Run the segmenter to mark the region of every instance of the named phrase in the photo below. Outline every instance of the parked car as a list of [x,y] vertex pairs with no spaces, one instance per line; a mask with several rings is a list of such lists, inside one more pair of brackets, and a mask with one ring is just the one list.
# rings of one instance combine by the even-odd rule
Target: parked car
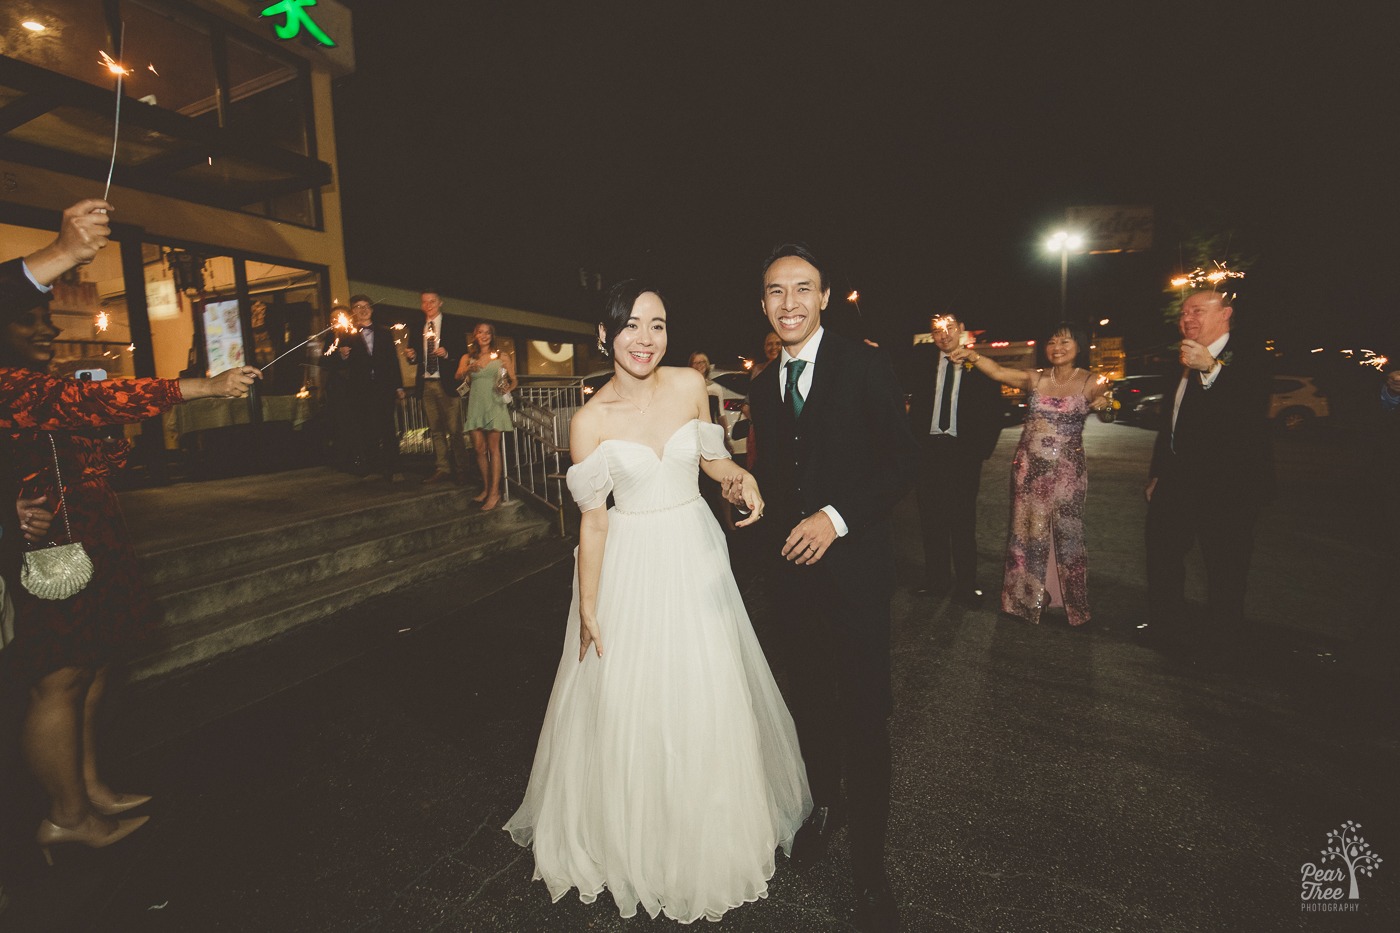
[[1113,389],[1115,398],[1121,405],[1116,418],[1119,422],[1154,429],[1161,427],[1163,411],[1170,411],[1170,402],[1165,400],[1172,387],[1168,378],[1160,374],[1129,375],[1114,382]]
[[1330,417],[1330,407],[1327,397],[1317,387],[1313,378],[1304,376],[1274,376],[1272,384],[1268,417],[1283,430],[1297,430],[1317,418]]

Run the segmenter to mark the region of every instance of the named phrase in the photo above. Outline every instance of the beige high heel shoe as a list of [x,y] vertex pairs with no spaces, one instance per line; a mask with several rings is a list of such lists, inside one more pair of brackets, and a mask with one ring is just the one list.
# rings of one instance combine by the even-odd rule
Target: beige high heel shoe
[[116,821],[115,827],[110,832],[88,829],[72,829],[61,827],[47,819],[42,821],[36,834],[36,839],[47,865],[53,867],[52,846],[69,843],[78,843],[91,848],[101,848],[114,844],[129,835],[148,821],[150,816],[141,816]]
[[126,794],[116,794],[113,803],[100,803],[89,798],[90,806],[99,813],[106,816],[116,816],[141,806],[149,802],[154,798],[150,795]]

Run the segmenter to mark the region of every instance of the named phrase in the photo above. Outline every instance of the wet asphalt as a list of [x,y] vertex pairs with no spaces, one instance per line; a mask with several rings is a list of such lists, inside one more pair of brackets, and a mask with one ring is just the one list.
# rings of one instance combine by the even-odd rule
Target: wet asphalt
[[[1300,894],[1302,865],[1319,860],[1328,832],[1353,819],[1380,856],[1400,858],[1400,748],[1394,727],[1395,557],[1383,554],[1384,530],[1369,525],[1364,444],[1355,436],[1320,432],[1279,442],[1281,497],[1261,523],[1249,607],[1258,634],[1244,646],[1199,645],[1165,654],[1133,640],[1144,609],[1141,485],[1151,436],[1139,428],[1090,422],[1088,527],[1093,620],[1080,630],[1052,620],[1034,627],[981,608],[913,597],[920,557],[913,497],[899,515],[901,589],[894,598],[894,792],[887,864],[905,928],[916,931],[1173,931],[1392,930],[1400,928],[1400,862],[1380,865],[1341,918],[1308,909]],[[589,907],[571,896],[552,904],[529,859],[499,828],[520,801],[563,637],[572,568],[567,542],[550,542],[531,553],[544,569],[526,582],[473,602],[470,578],[380,601],[263,646],[113,698],[108,736],[110,781],[119,788],[156,794],[149,825],[110,850],[59,849],[49,871],[30,842],[42,801],[6,752],[0,878],[9,896],[0,931],[544,931],[661,929],[675,924],[642,916],[623,922],[606,895]],[[729,912],[722,928],[759,931],[852,930],[844,830],[824,863],[798,873],[781,856],[767,899]],[[1009,428],[984,474],[979,540],[983,588],[995,594],[1006,521],[1006,476],[1018,431]],[[774,613],[741,540],[734,541],[735,564],[761,640]],[[5,725],[12,730],[17,698],[7,695]]]

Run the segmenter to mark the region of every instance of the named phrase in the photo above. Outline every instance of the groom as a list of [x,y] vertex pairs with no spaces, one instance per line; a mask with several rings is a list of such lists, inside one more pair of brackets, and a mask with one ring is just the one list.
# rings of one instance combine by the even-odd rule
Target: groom
[[[897,917],[883,866],[889,807],[891,760],[887,721],[892,709],[890,678],[890,602],[894,587],[894,555],[890,532],[892,513],[913,482],[917,451],[904,414],[903,398],[885,354],[822,328],[820,318],[830,298],[830,283],[816,257],[802,244],[784,244],[771,253],[763,269],[763,310],[784,346],[779,358],[756,378],[750,392],[752,420],[763,441],[754,469],[765,496],[778,622],[785,648],[789,698],[813,795],[814,812],[797,834],[791,857],[800,866],[819,860],[840,820],[848,818],[858,929],[893,930]],[[846,789],[845,808],[840,800],[843,777]]]

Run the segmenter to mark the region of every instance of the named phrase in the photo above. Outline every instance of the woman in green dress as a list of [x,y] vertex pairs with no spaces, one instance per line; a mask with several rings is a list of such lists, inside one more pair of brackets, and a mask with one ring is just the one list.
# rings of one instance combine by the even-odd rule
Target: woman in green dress
[[482,503],[482,511],[492,511],[500,502],[503,469],[501,455],[501,432],[513,430],[513,425],[508,406],[501,396],[515,389],[517,383],[514,364],[510,354],[496,347],[494,327],[489,323],[481,321],[474,330],[473,343],[460,361],[456,376],[459,381],[470,377],[471,385],[467,400],[463,429],[470,433],[483,483],[483,491],[473,500]]

